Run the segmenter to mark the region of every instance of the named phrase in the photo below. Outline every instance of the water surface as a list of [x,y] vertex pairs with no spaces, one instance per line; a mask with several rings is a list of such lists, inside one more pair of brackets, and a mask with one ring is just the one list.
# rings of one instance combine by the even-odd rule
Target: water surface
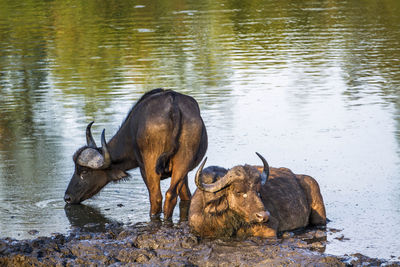
[[[339,255],[360,252],[372,257],[399,258],[400,245],[397,238],[400,234],[400,100],[400,2],[396,0],[336,1],[176,1],[12,1],[0,0],[0,237],[31,238],[34,230],[39,231],[38,235],[49,235],[54,232],[66,233],[76,226],[100,231],[106,222],[136,223],[148,220],[149,204],[146,188],[137,169],[132,171],[130,181],[109,185],[95,198],[85,201],[85,205],[64,208],[63,195],[73,171],[72,154],[85,143],[85,126],[94,119],[93,133],[98,143],[101,131],[105,127],[107,139],[111,138],[132,106],[144,92],[157,87],[172,89],[194,96],[199,103],[209,135],[208,163],[228,167],[244,163],[259,164],[255,151],[262,153],[273,167],[287,167],[298,173],[310,174],[319,181],[330,221],[327,227],[342,230],[328,236],[327,253]],[[194,192],[193,173],[189,173],[190,187]],[[169,179],[161,183],[164,191],[169,186]]]

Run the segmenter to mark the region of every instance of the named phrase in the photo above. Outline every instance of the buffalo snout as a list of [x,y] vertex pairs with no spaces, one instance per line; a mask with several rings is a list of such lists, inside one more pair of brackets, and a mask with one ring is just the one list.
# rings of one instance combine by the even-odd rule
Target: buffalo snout
[[78,204],[81,202],[75,199],[75,201],[72,196],[66,193],[64,196],[64,201],[68,204]]
[[256,222],[259,223],[267,222],[270,216],[270,213],[267,211],[260,211],[262,212],[257,212],[255,215],[256,218]]
[[65,202],[69,204],[71,203],[71,198],[69,194],[65,194],[64,199]]
[[67,193],[65,193],[64,197],[64,201],[68,204],[80,204],[81,201],[77,198],[75,198],[71,195]]

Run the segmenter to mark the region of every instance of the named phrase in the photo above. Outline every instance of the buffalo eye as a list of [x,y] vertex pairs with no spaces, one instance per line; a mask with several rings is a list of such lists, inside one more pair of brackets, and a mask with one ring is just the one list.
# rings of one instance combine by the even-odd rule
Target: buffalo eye
[[246,197],[248,196],[247,193],[243,193],[243,191],[239,191],[235,192],[238,197],[248,198]]
[[80,175],[80,177],[83,181],[84,178],[84,174],[85,176],[88,172],[85,170],[83,170]]

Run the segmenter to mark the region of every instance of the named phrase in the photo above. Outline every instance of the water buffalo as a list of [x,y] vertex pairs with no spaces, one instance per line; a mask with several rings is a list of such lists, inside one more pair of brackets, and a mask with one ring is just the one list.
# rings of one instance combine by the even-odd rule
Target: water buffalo
[[102,147],[97,147],[91,133],[91,123],[87,126],[86,133],[87,145],[77,150],[74,155],[75,170],[64,196],[64,200],[68,203],[76,204],[95,195],[107,184],[129,177],[126,171],[134,168],[139,167],[149,193],[151,207],[150,214],[151,218],[158,218],[162,210],[162,197],[160,187],[160,180],[171,177],[170,186],[165,195],[164,210],[164,219],[171,219],[177,200],[178,193],[182,203],[190,203],[191,194],[188,186],[187,173],[199,164],[207,149],[207,134],[197,102],[192,97],[175,92],[171,90],[155,89],[144,94],[133,107],[117,132],[107,144],[105,137],[104,129],[101,138]]
[[326,225],[326,218],[324,205],[317,182],[309,176],[301,175],[294,175],[289,169],[281,168],[270,168],[266,160],[257,153],[263,162],[263,166],[255,166],[247,165],[234,167],[228,170],[220,167],[212,166],[203,170],[205,159],[197,171],[195,181],[198,188],[193,195],[189,213],[189,224],[194,231],[201,236],[206,237],[254,236],[265,237],[276,237],[277,232],[305,227],[309,224]]

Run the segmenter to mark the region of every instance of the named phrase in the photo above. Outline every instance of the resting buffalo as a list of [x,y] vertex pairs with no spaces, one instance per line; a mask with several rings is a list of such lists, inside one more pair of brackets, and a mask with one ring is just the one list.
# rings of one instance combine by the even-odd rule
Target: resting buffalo
[[228,170],[220,167],[212,166],[203,170],[205,160],[197,171],[195,181],[198,188],[193,195],[189,213],[189,224],[194,231],[201,236],[207,237],[255,236],[264,237],[276,237],[278,232],[304,227],[310,224],[319,225],[326,225],[325,209],[317,182],[309,176],[301,175],[295,175],[288,169],[269,168],[267,161],[257,153],[263,163],[262,167],[247,165],[234,167]]
[[75,165],[75,171],[67,188],[64,199],[68,203],[79,203],[91,197],[100,191],[106,184],[130,177],[125,171],[139,167],[149,193],[151,207],[150,214],[151,218],[158,217],[162,210],[162,197],[160,187],[160,180],[171,177],[170,186],[165,195],[164,212],[164,219],[170,219],[177,201],[178,193],[182,203],[190,203],[191,194],[188,186],[187,173],[199,164],[207,149],[207,135],[205,126],[201,117],[197,102],[192,97],[169,90],[155,89],[143,95],[132,109],[118,131],[107,144],[103,130],[101,138],[102,147],[97,147],[91,133],[91,123],[87,126],[86,133],[87,145],[77,150],[73,158]]

